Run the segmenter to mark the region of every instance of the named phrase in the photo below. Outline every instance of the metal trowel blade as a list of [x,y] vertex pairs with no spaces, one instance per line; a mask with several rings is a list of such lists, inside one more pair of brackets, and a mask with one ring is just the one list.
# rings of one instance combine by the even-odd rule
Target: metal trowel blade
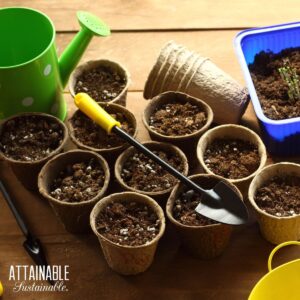
[[229,186],[224,182],[220,181],[213,189],[213,191],[218,194],[221,199],[217,206],[216,203],[212,203],[211,199],[203,194],[201,203],[195,209],[197,213],[204,216],[216,221],[224,224],[235,225],[239,225],[247,223],[248,219],[248,212],[246,207],[239,195]]

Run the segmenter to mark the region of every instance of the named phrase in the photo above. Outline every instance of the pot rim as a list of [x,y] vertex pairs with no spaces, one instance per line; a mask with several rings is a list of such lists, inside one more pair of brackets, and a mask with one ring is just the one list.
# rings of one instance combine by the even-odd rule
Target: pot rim
[[84,71],[92,69],[95,67],[101,66],[103,64],[109,64],[114,66],[123,70],[125,75],[126,83],[125,87],[122,90],[115,98],[105,103],[112,103],[116,101],[128,90],[129,86],[131,83],[131,77],[129,72],[126,67],[125,67],[120,63],[119,62],[103,58],[93,60],[89,60],[81,64],[75,68],[70,77],[69,82],[68,88],[71,95],[74,98],[76,94],[75,91],[75,86],[77,82],[77,77],[81,75]]
[[[121,145],[116,147],[108,148],[97,148],[86,145],[81,142],[76,138],[74,133],[75,131],[73,125],[71,124],[71,120],[74,116],[74,115],[80,111],[79,109],[76,109],[73,113],[67,120],[67,126],[70,138],[75,145],[76,145],[82,149],[99,153],[108,153],[124,149],[126,148],[126,143],[124,140],[124,144]],[[136,137],[138,129],[137,126],[137,121],[135,115],[127,108],[119,104],[110,102],[96,102],[99,103],[99,104],[104,107],[109,106],[116,108],[120,110],[124,113],[127,118],[128,114],[133,121],[133,124],[134,132],[132,136],[134,138]]]
[[[173,189],[167,201],[166,206],[166,214],[169,220],[175,225],[179,227],[186,228],[194,230],[204,229],[208,228],[212,228],[220,226],[231,226],[233,225],[223,224],[221,223],[198,226],[186,225],[180,222],[173,217],[173,213],[172,211],[174,204],[176,194],[178,193],[181,188],[183,184],[179,182]],[[227,183],[239,196],[241,200],[242,201],[243,201],[243,197],[241,193],[237,187],[232,184],[234,183],[230,183],[228,179],[225,179],[225,178],[218,175],[212,174],[208,174],[199,173],[188,176],[189,179],[206,178],[214,178]]]
[[[231,124],[224,124],[210,129],[203,134],[200,138],[198,142],[196,151],[198,160],[200,164],[203,168],[207,174],[218,175],[214,173],[209,169],[204,161],[203,156],[204,153],[200,151],[200,144],[202,144],[203,140],[207,139],[208,136],[212,134],[212,133],[224,128],[235,128],[241,131],[247,132],[248,135],[252,135],[256,141],[256,145],[257,145],[260,158],[260,163],[258,168],[252,173],[246,177],[235,179],[224,178],[228,180],[230,182],[234,184],[244,182],[251,179],[252,178],[265,166],[267,159],[267,155],[266,148],[264,144],[258,134],[246,127],[241,125]],[[239,137],[235,138],[239,139]]]
[[46,161],[50,158],[61,152],[67,141],[68,137],[68,130],[66,126],[61,120],[56,117],[52,115],[40,112],[22,112],[24,113],[19,113],[14,115],[7,118],[1,123],[0,128],[0,135],[3,128],[3,127],[7,122],[20,117],[33,116],[39,116],[45,118],[51,119],[58,123],[61,127],[63,132],[63,136],[60,145],[46,156],[38,160],[30,161],[16,160],[12,158],[7,157],[1,150],[0,153],[0,158],[11,163],[22,165],[37,165],[42,163]]
[[[64,206],[83,206],[94,202],[102,196],[104,195],[108,188],[110,180],[110,174],[109,167],[107,162],[100,154],[90,151],[78,149],[74,149],[57,155],[47,162],[43,167],[40,172],[38,176],[38,189],[40,194],[48,200]],[[47,170],[49,166],[58,160],[60,160],[66,156],[72,155],[75,153],[83,153],[88,154],[92,157],[96,158],[101,165],[103,169],[105,178],[103,186],[95,196],[89,200],[78,202],[67,202],[57,199],[53,197],[46,191],[42,185],[42,182],[45,176],[47,176]]]
[[[258,213],[272,219],[277,220],[288,220],[300,217],[300,214],[299,214],[292,216],[284,216],[280,217],[267,213],[260,208],[256,203],[254,199],[255,194],[258,188],[254,186],[256,185],[260,175],[264,173],[268,173],[271,169],[280,169],[282,171],[281,174],[289,174],[288,169],[286,173],[285,171],[285,167],[290,166],[292,166],[299,169],[299,178],[300,176],[300,165],[295,163],[289,162],[281,162],[270,165],[269,165],[261,169],[255,176],[251,182],[249,187],[248,196],[249,201],[251,205],[255,210]],[[264,182],[265,181],[261,181],[259,186],[261,186]],[[268,178],[270,179],[275,176],[269,176]]]
[[[157,136],[163,139],[167,139],[175,141],[182,140],[189,138],[197,137],[204,132],[209,128],[213,120],[213,112],[210,106],[202,100],[198,98],[193,97],[181,92],[168,91],[159,94],[151,99],[143,111],[143,115],[142,120],[144,125],[148,131]],[[170,95],[174,95],[176,99],[182,99],[178,102],[184,101],[196,104],[200,107],[204,109],[207,119],[205,124],[201,128],[190,134],[182,135],[176,135],[178,136],[170,135],[172,136],[162,134],[150,128],[149,124],[149,120],[147,120],[146,115],[146,111],[153,107],[154,109],[159,107],[161,103],[165,99]]]
[[[166,222],[163,210],[156,201],[149,196],[134,192],[128,192],[114,193],[107,196],[98,201],[95,205],[91,212],[90,217],[90,224],[93,231],[95,235],[99,238],[103,239],[104,241],[117,248],[134,249],[140,249],[148,247],[157,242],[158,242],[164,233],[165,229],[165,224]],[[108,239],[98,232],[96,228],[95,229],[95,224],[96,216],[94,217],[95,212],[100,204],[104,204],[112,202],[115,198],[122,197],[126,201],[130,201],[130,196],[134,196],[141,199],[144,199],[147,203],[154,211],[160,221],[160,228],[158,234],[148,243],[142,245],[134,246],[124,245],[120,245]],[[99,215],[99,211],[97,215]]]
[[[176,185],[172,186],[169,188],[165,190],[154,192],[150,192],[146,191],[138,190],[126,184],[122,178],[118,168],[120,165],[120,170],[121,170],[125,161],[121,164],[121,161],[136,149],[134,148],[136,147],[132,146],[123,151],[118,157],[115,163],[114,171],[117,181],[121,186],[123,189],[128,190],[134,192],[140,193],[144,195],[153,196],[164,195],[170,192]],[[164,142],[160,142],[149,140],[147,141],[143,141],[142,144],[148,147],[152,147],[153,146],[159,148],[162,144],[170,150],[175,152],[179,155],[182,160],[183,166],[185,168],[182,173],[187,176],[189,167],[188,165],[188,161],[185,155],[182,150],[181,150],[176,146],[169,143]]]

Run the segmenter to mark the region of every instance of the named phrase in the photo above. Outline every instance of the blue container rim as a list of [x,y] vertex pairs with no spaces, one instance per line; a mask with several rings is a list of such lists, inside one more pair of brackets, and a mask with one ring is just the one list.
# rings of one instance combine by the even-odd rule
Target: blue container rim
[[300,122],[300,117],[291,118],[287,119],[279,120],[274,120],[269,118],[264,114],[262,109],[261,104],[257,96],[256,92],[244,55],[241,45],[243,38],[248,36],[255,35],[262,33],[271,32],[275,32],[284,29],[295,28],[300,27],[300,22],[292,22],[290,23],[286,23],[268,26],[262,27],[252,28],[241,31],[235,36],[234,41],[234,47],[243,71],[244,77],[250,91],[254,91],[254,94],[250,92],[251,99],[256,114],[259,119],[263,122],[274,125],[279,125],[290,124],[296,122]]

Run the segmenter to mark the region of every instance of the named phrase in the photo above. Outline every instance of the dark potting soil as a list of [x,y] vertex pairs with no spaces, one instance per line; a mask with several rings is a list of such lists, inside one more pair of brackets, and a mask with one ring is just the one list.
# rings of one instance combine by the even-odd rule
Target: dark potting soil
[[195,209],[201,201],[201,195],[193,190],[184,190],[178,197],[174,202],[173,211],[173,217],[181,223],[188,226],[205,226],[215,224],[219,223],[206,217],[198,214],[195,211]]
[[[98,125],[90,119],[84,114],[80,111],[77,111],[71,119],[71,123],[74,129],[74,134],[75,138],[83,144],[87,146],[92,147],[98,149],[107,149],[122,146],[125,142],[125,141],[113,133],[109,135]],[[124,131],[131,135],[135,134],[134,133],[134,127],[125,116],[121,113],[113,113],[109,111],[109,108],[105,108],[112,116],[114,118],[120,122]]]
[[58,176],[54,181],[50,192],[51,196],[58,200],[66,202],[80,202],[87,201],[95,197],[99,193],[102,188],[104,184],[105,178],[105,174],[103,169],[99,162],[95,159],[92,159],[88,162],[82,162],[68,165],[64,170],[60,172]]
[[96,227],[98,232],[111,241],[120,245],[137,246],[149,243],[159,233],[160,227],[160,221],[151,207],[142,203],[131,201],[124,201],[122,202],[116,202],[107,206],[97,217],[96,222]]
[[[289,66],[294,69],[297,75],[300,76],[300,48],[290,48],[284,50],[277,54],[270,51],[266,52],[262,51],[256,55],[253,63],[249,65],[249,69],[264,113],[269,119],[279,120],[292,118],[300,116],[300,97],[297,99],[291,100],[288,93],[289,89],[288,84],[280,75],[279,69],[285,66],[285,60],[289,59]],[[296,79],[296,84],[300,90],[298,79]]]
[[281,177],[276,176],[272,178],[266,183],[256,191],[255,201],[260,208],[267,213],[279,217],[283,217],[294,216],[300,214],[300,177],[291,176]]
[[21,116],[15,119],[8,121],[4,126],[0,138],[0,149],[6,157],[20,161],[36,161],[44,158],[59,147],[63,139],[63,129],[61,125],[53,120],[45,117],[39,116],[30,115],[26,116]]
[[238,179],[243,178],[248,176],[258,169],[260,162],[260,157],[258,151],[258,147],[246,141],[238,139],[218,139],[209,144],[204,154],[204,161],[208,168],[215,174],[230,179]]
[[111,69],[110,67],[101,66],[84,72],[79,76],[75,86],[75,92],[78,93],[83,92],[89,94],[94,100],[98,101],[107,102],[112,100],[117,97],[126,86],[126,78]]
[[149,125],[151,129],[161,134],[169,136],[178,136],[191,134],[201,129],[205,124],[207,120],[206,112],[199,106],[186,102],[185,104],[177,102],[165,104],[158,108],[156,110],[149,120]]
[[[166,171],[159,165],[141,153],[134,152],[134,154],[128,158],[124,164],[121,172],[121,176],[125,183],[129,186],[138,190],[148,192],[157,192],[166,190],[172,187],[177,183],[177,179],[171,175]],[[177,155],[176,155],[162,151],[152,151],[162,159],[174,167],[181,172],[183,171],[183,163],[181,158]]]

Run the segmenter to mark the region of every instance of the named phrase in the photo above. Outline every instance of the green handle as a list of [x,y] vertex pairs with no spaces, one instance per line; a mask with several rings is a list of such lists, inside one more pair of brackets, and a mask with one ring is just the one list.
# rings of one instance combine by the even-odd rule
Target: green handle
[[110,35],[110,30],[108,26],[100,19],[94,15],[90,13],[82,11],[78,11],[77,14],[78,20],[81,26],[81,29],[73,39],[64,51],[59,59],[59,63],[61,82],[63,87],[65,87],[68,81],[69,77],[71,73],[78,63],[82,56],[89,43],[94,35],[99,36],[106,36]]
[[62,54],[59,59],[59,66],[62,85],[64,88],[68,81],[69,77],[71,73],[78,63],[91,40],[93,36],[92,32],[85,28],[81,28],[81,29],[75,36],[71,42],[67,47]]

